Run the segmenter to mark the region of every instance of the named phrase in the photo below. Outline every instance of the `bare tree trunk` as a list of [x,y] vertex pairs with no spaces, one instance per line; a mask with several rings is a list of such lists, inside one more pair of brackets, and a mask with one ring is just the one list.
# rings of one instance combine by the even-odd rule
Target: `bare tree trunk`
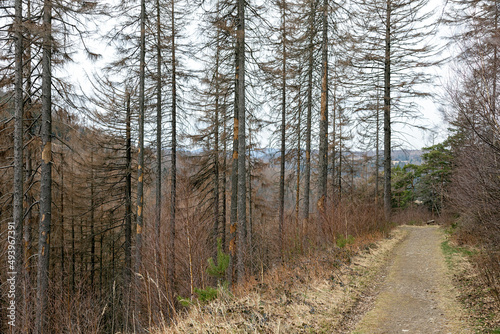
[[307,99],[306,134],[306,157],[305,166],[304,205],[303,213],[305,224],[308,224],[310,211],[310,191],[311,169],[311,132],[312,110],[312,101],[313,79],[314,35],[314,12],[315,10],[313,1],[311,1],[309,29],[309,40],[308,51],[307,86]]
[[96,203],[95,199],[94,178],[94,167],[93,154],[93,150],[91,150],[91,164],[90,162],[91,169],[90,192],[90,226],[91,256],[91,272],[90,279],[91,287],[94,288],[95,264],[95,233],[94,229],[95,219],[95,211]]
[[286,139],[285,135],[286,121],[286,90],[287,86],[286,75],[287,58],[286,51],[286,2],[283,0],[281,5],[282,33],[281,39],[282,49],[282,70],[281,77],[282,75],[281,92],[281,139],[280,162],[280,172],[279,195],[279,243],[281,260],[283,261],[284,243],[283,245],[284,221],[285,183],[285,154],[286,148],[285,143]]
[[79,249],[80,255],[80,276],[83,277],[86,273],[86,265],[84,261],[84,238],[85,240],[83,229],[84,222],[82,218],[80,218],[80,251]]
[[99,297],[102,296],[103,280],[103,243],[104,233],[101,233],[100,235],[99,246],[100,244],[99,265]]
[[[161,239],[162,185],[162,67],[161,28],[160,1],[156,0],[156,54],[157,58],[156,69],[156,148],[156,180],[155,184],[156,192],[155,215],[155,235],[153,239],[155,243],[154,250],[155,265],[154,269],[155,273],[155,278],[158,282],[159,278],[160,260],[159,262]],[[161,304],[161,297],[158,298],[158,303]],[[160,304],[161,310],[163,310],[163,306]]]
[[391,129],[391,117],[390,113],[391,99],[390,93],[391,89],[391,74],[390,70],[391,60],[391,0],[387,0],[386,17],[385,49],[384,70],[384,205],[385,217],[388,222],[391,218],[392,205],[391,202]]
[[[31,277],[32,258],[31,254],[32,240],[33,212],[32,207],[34,202],[34,198],[30,190],[28,190],[25,197],[27,212],[25,212],[25,217],[23,230],[24,246],[24,262],[26,291],[28,292],[32,284]],[[31,122],[32,113],[31,112],[32,103],[31,94],[32,83],[31,76],[31,46],[28,41],[23,48],[25,52],[25,60],[23,63],[26,84],[25,85],[26,99],[24,105],[24,110],[26,110],[26,118]],[[32,151],[28,145],[25,150],[26,154],[26,188],[28,189],[33,183],[34,179]],[[31,1],[28,0],[26,5],[27,9],[26,17],[30,23],[31,19]],[[31,34],[28,28],[24,28],[25,34],[24,40],[31,41]],[[32,123],[27,128],[26,132],[29,134],[28,139],[29,140],[33,137]],[[31,304],[29,292],[27,293],[25,301],[26,314],[28,314],[27,309],[28,304]],[[31,317],[27,316],[28,321],[27,324],[32,320]]]
[[61,153],[61,162],[60,173],[61,177],[60,196],[60,242],[61,246],[60,253],[61,276],[61,290],[64,290],[64,284],[66,276],[65,271],[65,254],[64,249],[65,245],[64,232],[65,214],[64,209],[64,149]]
[[219,63],[220,53],[219,36],[220,32],[218,27],[217,30],[216,55],[215,76],[214,80],[215,84],[215,104],[214,137],[214,182],[213,187],[214,195],[214,200],[213,207],[214,213],[213,242],[212,240],[213,248],[213,256],[214,262],[217,258],[217,240],[220,234],[219,228],[220,223],[219,221],[220,217],[219,210],[219,155],[219,128],[220,124],[219,117],[220,110],[219,109],[219,95],[220,91],[219,86]]
[[377,91],[376,96],[377,100],[376,109],[376,146],[375,167],[375,203],[378,204],[379,190],[379,167],[380,155],[379,151],[380,135],[380,102],[379,98],[378,83],[377,86]]
[[252,137],[252,130],[249,126],[248,145],[249,149],[248,150],[248,168],[247,166],[248,186],[247,194],[248,202],[248,219],[245,233],[246,243],[246,247],[248,255],[247,263],[251,271],[251,264],[253,257],[253,226],[252,207],[253,203],[252,184],[252,156],[251,151],[252,145],[251,141]]
[[319,199],[317,205],[320,212],[324,212],[327,196],[328,157],[328,0],[323,0],[322,17],[322,72],[321,93],[321,97],[319,133],[320,138],[319,149],[319,179],[318,183],[319,191]]
[[176,116],[177,106],[176,58],[175,35],[175,8],[174,6],[175,0],[171,0],[171,29],[172,39],[171,46],[172,68],[172,108],[171,115],[172,119],[171,140],[171,193],[170,214],[169,257],[168,278],[171,297],[173,301],[176,289],[175,278],[175,239],[176,217],[176,207],[177,157],[176,148],[177,150],[177,129],[176,131],[177,122]]
[[237,271],[238,269],[237,280],[239,284],[243,281],[245,274],[245,265],[244,257],[246,253],[246,244],[245,235],[247,214],[246,213],[246,153],[246,136],[245,132],[246,122],[245,97],[245,0],[238,0],[238,15],[237,34],[236,47],[238,51],[237,76],[238,74],[238,117],[239,121],[238,136],[238,149],[239,153],[238,160],[238,237]]
[[[23,122],[24,105],[23,90],[23,58],[22,11],[22,0],[16,0],[14,4],[15,10],[14,24],[15,54],[15,89],[14,96],[15,118],[14,143],[14,185],[13,208],[13,226],[9,224],[8,235],[8,258],[10,263],[11,257],[14,254],[15,265],[9,265],[8,278],[15,280],[15,292],[16,312],[17,314],[21,307],[22,275],[23,271],[23,218],[24,214],[23,201],[23,176],[24,172],[23,155],[23,137],[24,133]],[[12,226],[15,230],[10,230]],[[18,318],[22,317],[19,313]],[[13,236],[12,232],[16,233]]]
[[124,233],[125,237],[124,248],[125,259],[124,276],[124,286],[127,292],[130,288],[132,267],[131,252],[132,226],[132,196],[131,171],[132,167],[131,146],[131,119],[130,98],[130,94],[127,90],[126,101],[126,179],[125,202]]
[[301,125],[302,109],[302,105],[300,97],[300,90],[299,93],[299,100],[297,124],[297,154],[296,183],[296,187],[295,210],[295,220],[298,227],[300,218],[299,214],[300,208],[300,186],[301,164],[301,157],[302,153],[301,142]]
[[[497,84],[497,74],[498,66],[497,68],[498,60],[498,43],[492,43],[493,49],[493,69],[492,73],[493,77],[492,84],[493,84],[491,98],[491,109],[490,113],[495,116],[497,112],[496,109]],[[494,31],[496,35],[498,32],[499,8],[498,7],[497,1],[495,1],[494,8],[495,8],[494,19]]]
[[[29,190],[25,196],[27,212],[25,212],[25,219],[23,228],[24,250],[24,263],[26,274],[26,281],[27,279],[31,285],[31,278],[30,271],[32,259],[31,261],[32,225],[33,215],[32,206],[35,200]],[[26,150],[26,187],[29,187],[32,182],[34,177],[33,172],[31,151],[28,147]]]
[[236,244],[237,232],[238,208],[237,204],[238,194],[238,170],[239,126],[238,100],[239,98],[239,74],[238,70],[239,58],[239,51],[236,47],[235,54],[235,83],[233,127],[233,150],[231,172],[231,195],[230,218],[229,252],[230,256],[230,261],[228,273],[228,280],[230,285],[232,285],[236,279],[235,273],[236,269]]
[[74,203],[74,183],[73,168],[73,164],[71,164],[71,171],[72,177],[70,182],[71,202],[71,255],[71,291],[74,292],[76,287],[75,285],[76,269],[76,249],[75,244],[76,240],[75,231],[75,226]]
[[48,298],[50,251],[49,239],[51,226],[52,181],[52,147],[51,143],[52,135],[51,99],[52,73],[51,69],[52,49],[52,27],[51,23],[52,19],[52,0],[45,0],[43,6],[43,30],[42,79],[42,118],[41,133],[42,145],[40,203],[39,248],[38,246],[38,278],[35,333],[39,334],[48,333],[47,322],[47,310]]
[[[131,304],[132,291],[131,287],[132,279],[132,213],[132,149],[131,126],[131,111],[130,100],[131,98],[128,86],[127,88],[126,93],[126,173],[125,180],[126,184],[125,193],[125,206],[124,229],[125,240],[124,243],[124,253],[125,261],[123,271],[123,285],[124,305],[125,319],[128,319],[129,310],[134,308]],[[124,324],[124,329],[128,329],[129,322],[126,320]]]
[[341,202],[342,198],[342,162],[343,154],[342,139],[343,141],[342,134],[343,127],[342,120],[342,111],[340,108],[338,111],[339,117],[338,115],[339,123],[339,145],[338,143],[339,151],[339,159],[337,176],[338,182],[337,180],[338,194],[338,201]]
[[144,128],[145,106],[145,45],[145,22],[146,18],[145,9],[145,0],[141,0],[141,5],[140,24],[141,28],[140,37],[140,56],[139,87],[139,116],[138,153],[138,171],[137,194],[137,217],[136,240],[136,256],[135,271],[139,273],[142,262],[142,257],[141,253],[142,249],[143,208],[143,190],[144,186],[143,181],[144,153]]
[[[157,154],[156,167],[157,172],[156,179],[156,194],[155,217],[156,247],[156,251],[159,252],[159,247],[161,228],[161,213],[162,191],[162,88],[162,74],[161,35],[160,6],[159,0],[156,0],[156,30],[157,56],[156,101],[156,115],[157,121],[156,128],[157,132],[156,141],[156,156]],[[159,266],[157,262],[155,266]]]
[[[136,273],[140,272],[142,264],[142,244],[143,238],[142,234],[143,226],[143,207],[144,185],[143,179],[144,175],[144,139],[145,95],[145,55],[146,51],[145,38],[146,13],[145,0],[141,0],[140,4],[141,8],[140,17],[140,47],[139,80],[139,110],[138,121],[139,125],[138,142],[138,169],[137,192],[136,236],[136,245],[135,268]],[[134,313],[136,328],[140,333],[142,329],[139,318],[139,310],[138,306],[140,293],[138,289],[140,276],[136,274],[135,277],[136,286],[135,288]]]
[[227,143],[226,136],[227,138],[226,125],[226,118],[224,113],[223,124],[223,162],[222,183],[223,181],[222,187],[223,191],[222,192],[222,229],[221,233],[222,241],[222,247],[223,251],[226,251],[226,233],[227,213],[226,192],[227,186]]
[[336,142],[337,138],[337,131],[336,127],[337,117],[337,100],[336,96],[337,92],[337,86],[334,82],[333,101],[333,105],[332,136],[332,145],[331,172],[331,179],[332,199],[335,203],[337,201],[336,194],[335,195],[336,189],[336,164],[337,146]]

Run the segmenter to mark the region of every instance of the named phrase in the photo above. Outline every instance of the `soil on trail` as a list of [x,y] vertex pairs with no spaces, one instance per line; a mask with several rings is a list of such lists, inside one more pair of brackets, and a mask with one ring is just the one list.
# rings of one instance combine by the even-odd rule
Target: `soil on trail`
[[460,308],[455,300],[452,284],[448,274],[444,257],[440,247],[443,240],[443,232],[436,226],[426,226],[422,227],[410,226],[401,227],[408,231],[408,237],[394,249],[391,261],[386,272],[387,276],[383,277],[372,309],[366,313],[352,333],[454,333],[472,333],[467,328]]

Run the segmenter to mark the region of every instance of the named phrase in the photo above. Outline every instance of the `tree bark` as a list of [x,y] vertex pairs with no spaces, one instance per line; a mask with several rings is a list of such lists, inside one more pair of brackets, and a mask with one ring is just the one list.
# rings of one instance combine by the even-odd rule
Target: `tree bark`
[[175,34],[175,0],[171,0],[171,34],[172,80],[172,102],[171,119],[172,123],[171,134],[171,190],[170,213],[169,254],[168,280],[169,282],[171,298],[173,302],[176,288],[175,279],[175,240],[176,218],[176,207],[177,157],[177,128],[176,130],[177,123],[176,114],[177,110],[177,106],[176,57]]
[[238,19],[236,47],[238,51],[238,59],[237,68],[238,84],[237,88],[238,92],[238,139],[238,203],[237,207],[238,213],[238,239],[237,269],[238,271],[237,278],[238,284],[242,282],[245,275],[245,271],[244,258],[246,251],[245,229],[246,229],[246,177],[246,156],[245,152],[246,148],[245,131],[246,120],[245,99],[245,0],[238,0]]
[[300,97],[300,86],[298,91],[299,99],[298,111],[297,126],[297,159],[296,178],[295,211],[295,218],[297,226],[299,226],[299,222],[300,216],[299,217],[300,209],[300,192],[301,158],[302,153],[301,142],[301,125],[302,109],[302,105]]
[[[157,131],[156,136],[156,153],[157,157],[156,162],[156,168],[157,172],[156,177],[156,194],[155,217],[156,249],[157,253],[159,251],[161,227],[161,213],[162,191],[162,88],[162,69],[161,40],[161,32],[160,9],[160,1],[156,0],[156,43],[157,60],[156,95],[156,116],[157,120],[156,129]],[[157,262],[155,266],[159,266]]]
[[226,253],[226,234],[227,212],[226,194],[227,184],[227,153],[226,118],[224,112],[223,123],[223,159],[222,182],[222,219],[221,217],[222,227],[221,235],[222,241],[222,250]]
[[252,171],[251,148],[252,147],[251,140],[252,136],[251,131],[251,126],[248,131],[249,133],[248,148],[248,157],[247,162],[248,160],[247,175],[248,180],[247,183],[248,184],[247,195],[248,202],[247,204],[248,210],[246,227],[245,231],[246,249],[248,254],[246,262],[249,266],[253,257],[253,226],[252,207],[253,203],[252,190],[252,176],[251,169]]
[[91,170],[90,189],[90,233],[91,251],[90,256],[91,254],[91,267],[90,282],[92,289],[94,288],[95,266],[95,232],[94,228],[95,222],[95,207],[96,207],[94,183],[94,166],[93,151],[91,147],[91,157],[90,166]]
[[338,145],[339,155],[338,170],[337,174],[338,200],[340,203],[342,199],[342,170],[343,154],[342,139],[343,141],[342,134],[343,127],[342,120],[342,109],[339,108],[338,113],[339,126],[338,127],[339,134],[338,139],[339,143]]
[[42,107],[41,111],[42,117],[41,133],[42,141],[40,205],[39,243],[38,252],[38,278],[35,333],[39,334],[48,333],[47,322],[47,312],[49,278],[50,248],[51,211],[52,195],[52,147],[51,143],[52,135],[52,121],[51,112],[52,104],[51,97],[52,75],[51,67],[52,51],[52,0],[45,0],[43,6],[43,24],[42,79]]
[[[34,202],[34,197],[30,189],[25,193],[26,209],[23,229],[24,249],[24,262],[25,282],[28,287],[32,285],[31,269],[32,267],[32,228],[34,224],[33,220],[34,218],[32,206]],[[32,93],[31,66],[31,40],[31,33],[29,29],[24,27],[24,38],[26,42],[23,46],[25,56],[25,60],[23,66],[25,85],[25,95],[26,95],[23,109],[27,112],[25,118],[30,121],[32,117],[31,106],[32,108],[32,101],[31,97]],[[27,144],[26,151],[26,176],[25,185],[28,190],[33,183],[34,179],[32,150]],[[26,15],[28,24],[31,23],[31,1],[28,0],[26,4]],[[34,132],[31,124],[25,129],[28,134],[28,140],[32,140]],[[31,303],[31,297],[29,293],[25,300],[25,310]],[[27,317],[26,327],[32,321],[31,316]]]
[[65,241],[64,226],[65,222],[64,201],[64,163],[65,165],[64,158],[64,149],[61,153],[61,160],[60,173],[61,177],[60,194],[60,246],[61,244],[60,252],[60,256],[61,276],[62,274],[61,283],[61,290],[65,289],[64,288],[64,284],[66,276],[65,269]]
[[[10,230],[11,226],[9,223],[8,241],[9,243],[9,249],[8,253],[10,262],[10,256],[14,251],[15,265],[9,267],[8,272],[13,274],[7,275],[15,279],[15,290],[16,314],[21,307],[21,291],[23,267],[23,218],[24,214],[23,203],[24,196],[23,189],[23,176],[24,172],[23,155],[23,137],[24,133],[23,122],[24,105],[23,90],[23,52],[22,15],[22,0],[16,0],[14,4],[15,8],[15,13],[13,29],[14,29],[15,51],[15,87],[14,98],[15,118],[14,141],[14,183],[13,206],[13,215],[14,231]],[[10,248],[12,235],[14,241],[13,250]],[[10,234],[15,231],[14,235]]]
[[380,154],[379,150],[380,136],[380,107],[379,92],[378,83],[377,86],[377,91],[376,96],[377,100],[376,109],[376,143],[375,170],[375,204],[378,204],[379,190],[379,170]]
[[386,17],[385,48],[384,71],[384,206],[385,218],[388,222],[391,218],[392,205],[391,202],[391,137],[391,94],[391,45],[391,0],[387,0]]
[[[76,241],[75,230],[74,199],[74,177],[72,177],[70,183],[70,193],[72,194],[70,198],[71,210],[71,292],[74,292],[76,288],[75,280],[76,276],[76,249],[75,245]],[[73,171],[73,164],[71,164],[71,175],[74,176]]]
[[134,308],[135,325],[138,331],[142,332],[142,327],[140,323],[139,310],[138,306],[140,295],[139,291],[140,281],[140,276],[137,274],[140,272],[142,264],[143,218],[143,207],[144,185],[143,181],[144,173],[144,139],[145,95],[145,62],[146,44],[145,37],[146,15],[145,0],[141,0],[140,4],[141,8],[140,15],[140,32],[139,77],[139,110],[138,121],[139,125],[138,142],[138,169],[137,192],[136,207],[137,205],[136,224],[136,243],[135,266],[135,274],[134,278],[135,284],[135,292],[133,304]]
[[337,85],[338,84],[334,83],[333,98],[333,103],[332,136],[332,143],[331,166],[331,183],[332,199],[336,204],[338,199],[336,195],[336,181],[337,183],[336,174],[336,165],[337,145],[336,140],[337,142],[337,130],[336,126],[337,118],[337,96],[336,98],[337,90]]
[[137,194],[137,204],[136,249],[135,271],[139,273],[142,262],[142,240],[143,218],[143,191],[144,187],[143,180],[144,154],[144,128],[145,106],[145,44],[145,23],[146,19],[145,8],[145,0],[141,0],[140,29],[140,47],[139,92],[139,113],[138,154],[138,171]]
[[[132,170],[131,137],[131,118],[130,95],[129,91],[127,89],[126,98],[126,178],[125,201],[124,233],[125,237],[124,247],[125,265],[123,274],[124,276],[124,287],[127,299],[129,295],[131,279],[132,267],[131,247],[132,237],[132,178],[131,174]],[[128,300],[126,300],[127,306],[128,304]]]
[[285,160],[286,148],[285,144],[286,140],[285,132],[286,124],[286,91],[287,87],[286,74],[287,59],[286,54],[286,1],[283,0],[281,6],[281,14],[282,24],[281,28],[282,32],[281,38],[282,50],[282,67],[281,80],[282,78],[281,87],[281,138],[280,161],[280,172],[279,195],[279,243],[281,260],[283,261],[283,256],[284,246],[283,242],[284,224],[285,181]]
[[321,92],[321,96],[319,134],[320,138],[319,149],[319,179],[318,183],[319,193],[319,199],[317,205],[320,213],[324,212],[327,194],[328,158],[328,0],[323,0],[322,17],[322,69]]
[[236,47],[235,54],[235,82],[234,105],[233,128],[233,144],[232,151],[233,149],[231,172],[231,199],[230,214],[229,249],[230,261],[228,273],[228,279],[230,286],[236,281],[236,247],[238,211],[237,198],[238,200],[238,170],[239,126],[238,100],[239,98],[239,74],[238,70],[239,58],[239,51]]
[[219,81],[219,68],[220,48],[219,41],[220,29],[217,28],[216,57],[215,71],[214,75],[215,91],[214,136],[214,148],[213,157],[214,169],[213,192],[214,190],[213,207],[214,220],[212,245],[213,247],[213,258],[215,262],[217,258],[217,240],[220,234],[220,226],[219,218],[220,220],[219,207],[219,177],[220,179],[219,170],[219,128],[220,124],[219,117],[220,110],[219,109],[219,96],[220,92]]
[[311,3],[308,33],[309,33],[309,42],[307,51],[308,53],[307,80],[307,104],[306,127],[306,151],[305,172],[305,176],[303,214],[306,225],[309,221],[310,205],[310,191],[311,169],[311,132],[312,108],[313,73],[314,41],[314,14],[315,10],[313,0]]

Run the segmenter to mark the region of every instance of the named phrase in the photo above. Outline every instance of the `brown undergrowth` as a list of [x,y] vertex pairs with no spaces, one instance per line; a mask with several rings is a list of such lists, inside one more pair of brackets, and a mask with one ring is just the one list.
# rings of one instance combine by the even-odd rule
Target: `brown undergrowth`
[[339,327],[346,316],[356,303],[385,262],[390,251],[406,235],[399,229],[395,229],[387,239],[380,233],[372,233],[355,239],[353,243],[342,248],[335,246],[318,249],[272,269],[258,277],[251,277],[243,284],[235,288],[232,294],[223,291],[217,300],[203,305],[193,305],[170,326],[165,325],[152,332],[157,334],[172,333],[332,333]]
[[458,291],[458,298],[468,312],[468,316],[475,327],[477,333],[500,333],[500,303],[498,299],[498,283],[494,278],[499,276],[496,267],[490,263],[491,254],[484,254],[484,250],[472,245],[476,243],[464,233],[459,232],[451,235],[443,247],[448,247],[447,261],[453,274],[453,282]]

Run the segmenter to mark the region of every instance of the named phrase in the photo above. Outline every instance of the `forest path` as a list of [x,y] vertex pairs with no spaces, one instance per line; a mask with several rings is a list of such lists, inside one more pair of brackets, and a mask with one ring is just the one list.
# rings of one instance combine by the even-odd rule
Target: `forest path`
[[401,228],[408,231],[408,237],[393,250],[393,254],[387,270],[387,277],[383,277],[372,309],[364,315],[353,332],[357,334],[396,333],[471,333],[460,319],[461,309],[453,297],[453,288],[441,247],[444,237],[442,230],[436,226],[405,226]]

